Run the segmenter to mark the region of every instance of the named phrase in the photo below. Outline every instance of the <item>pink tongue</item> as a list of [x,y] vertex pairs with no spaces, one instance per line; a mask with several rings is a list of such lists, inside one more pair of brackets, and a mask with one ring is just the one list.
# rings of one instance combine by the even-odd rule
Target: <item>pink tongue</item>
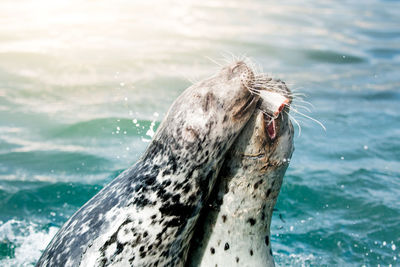
[[271,140],[275,139],[276,135],[275,124],[275,119],[272,119],[268,125],[267,130],[269,136]]

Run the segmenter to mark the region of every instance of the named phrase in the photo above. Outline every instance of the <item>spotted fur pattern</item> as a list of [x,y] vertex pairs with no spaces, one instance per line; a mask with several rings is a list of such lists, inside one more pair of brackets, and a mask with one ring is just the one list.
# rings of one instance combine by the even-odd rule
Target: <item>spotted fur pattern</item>
[[175,101],[143,156],[135,165],[121,174],[90,200],[67,221],[50,243],[39,260],[38,266],[183,266],[195,224],[201,209],[208,198],[222,164],[225,154],[254,111],[258,97],[251,95],[246,88],[251,81],[251,71],[242,61],[223,68],[220,73],[189,88]]
[[[251,267],[274,266],[270,238],[270,225],[273,209],[277,199],[283,179],[284,174],[288,166],[293,150],[293,128],[286,113],[282,112],[277,120],[277,137],[272,141],[268,136],[267,130],[268,118],[261,110],[255,112],[244,129],[231,148],[222,167],[215,189],[212,193],[207,206],[202,211],[194,236],[188,258],[187,266],[247,266]],[[259,103],[261,109],[263,104]]]

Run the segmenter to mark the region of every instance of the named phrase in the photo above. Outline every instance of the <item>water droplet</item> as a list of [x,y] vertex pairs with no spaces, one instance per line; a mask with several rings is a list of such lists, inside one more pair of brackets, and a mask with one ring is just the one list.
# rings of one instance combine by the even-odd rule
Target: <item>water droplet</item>
[[393,243],[391,247],[394,252],[396,249],[396,245],[394,244]]
[[137,123],[137,119],[133,119],[132,121],[135,125]]
[[126,147],[126,150],[129,151],[131,149],[128,147]]
[[365,149],[363,150],[365,150],[369,149],[368,148],[367,144],[366,146],[365,144],[363,148]]
[[158,117],[159,115],[159,113],[155,112],[154,111],[153,116]]
[[294,227],[292,226],[290,226],[290,231],[293,231],[294,229]]
[[342,160],[344,160],[344,157],[342,156],[339,158]]
[[120,131],[120,127],[118,125],[116,129],[119,131]]
[[125,85],[124,81],[123,83],[122,81],[120,84],[121,87],[124,87]]
[[385,246],[387,245],[386,241],[383,241],[382,245],[383,243],[383,246]]

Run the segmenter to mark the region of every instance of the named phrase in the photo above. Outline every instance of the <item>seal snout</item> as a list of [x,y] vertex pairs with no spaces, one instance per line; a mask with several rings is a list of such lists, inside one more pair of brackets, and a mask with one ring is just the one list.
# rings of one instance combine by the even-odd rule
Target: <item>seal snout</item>
[[[282,121],[287,119],[288,115],[288,110],[290,106],[292,99],[290,91],[286,86],[285,83],[278,80],[272,80],[272,79],[262,87],[260,88],[258,93],[261,98],[259,108],[263,113],[266,131],[271,141],[274,141],[279,134],[280,134]],[[269,83],[272,86],[268,86]]]

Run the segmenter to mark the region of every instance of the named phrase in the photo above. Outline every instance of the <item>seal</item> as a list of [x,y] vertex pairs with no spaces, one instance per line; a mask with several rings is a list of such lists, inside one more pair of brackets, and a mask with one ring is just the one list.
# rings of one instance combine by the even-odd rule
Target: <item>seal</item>
[[[188,257],[187,266],[274,266],[270,238],[270,226],[273,209],[277,199],[284,176],[294,149],[293,142],[293,127],[288,117],[289,102],[283,109],[277,117],[270,117],[271,110],[265,110],[273,106],[270,99],[262,99],[258,109],[253,115],[227,154],[214,190],[198,221]],[[285,88],[285,91],[279,90],[277,92],[286,96],[290,96],[290,92],[283,82],[273,80],[268,83],[273,84],[272,88]],[[269,89],[267,82],[264,89]]]
[[259,97],[248,90],[254,79],[253,71],[243,62],[239,61],[224,68],[217,74],[186,89],[173,103],[151,142],[139,161],[112,181],[75,213],[61,228],[44,251],[36,266],[183,266],[185,261],[193,231],[200,212],[210,194],[226,153],[254,111]]

